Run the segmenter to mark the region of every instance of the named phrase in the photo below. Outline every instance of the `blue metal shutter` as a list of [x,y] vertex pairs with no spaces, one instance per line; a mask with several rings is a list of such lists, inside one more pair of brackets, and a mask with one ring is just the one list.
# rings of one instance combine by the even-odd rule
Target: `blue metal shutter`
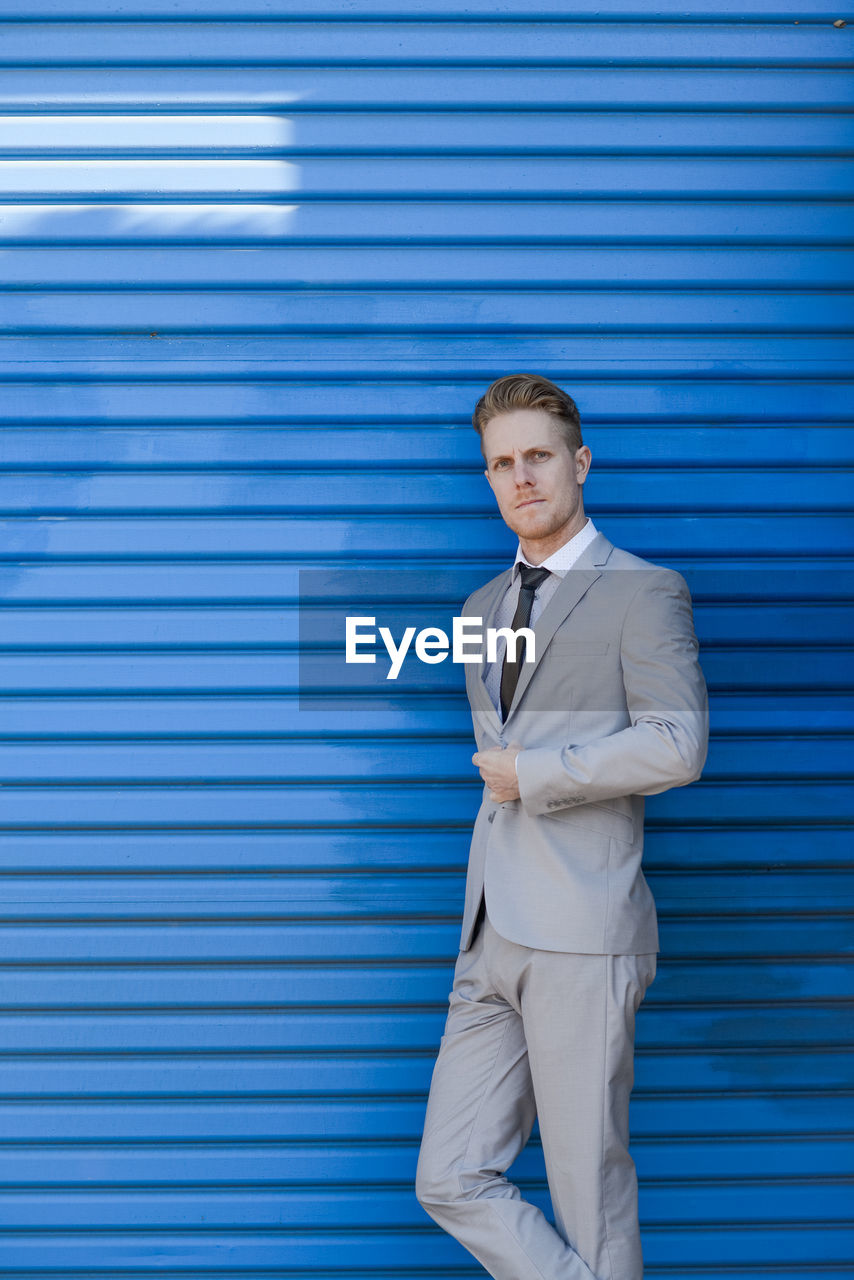
[[[647,864],[663,922],[660,972],[640,1014],[633,1123],[648,1276],[823,1277],[851,1268],[851,945],[850,413],[852,30],[828,7],[712,0],[691,14],[679,3],[438,0],[422,3],[247,0],[0,0],[3,313],[1,430],[3,686],[0,1274],[24,1276],[461,1278],[478,1270],[422,1213],[411,1190],[423,1111],[458,939],[468,829],[476,806],[468,712],[452,682],[432,707],[359,715],[297,706],[297,571],[385,563],[434,567],[451,602],[502,567],[513,548],[483,484],[469,413],[489,380],[514,369],[543,371],[576,395],[594,458],[587,508],[614,543],[682,570],[693,587],[714,735],[703,782],[648,802]],[[514,1169],[526,1191],[546,1204],[541,1155],[534,1142]]]

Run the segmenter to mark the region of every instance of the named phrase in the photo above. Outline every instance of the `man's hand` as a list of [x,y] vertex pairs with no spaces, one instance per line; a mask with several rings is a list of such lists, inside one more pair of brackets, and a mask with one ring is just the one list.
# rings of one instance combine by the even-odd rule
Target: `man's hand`
[[494,747],[482,752],[476,752],[472,758],[473,764],[478,767],[483,780],[489,789],[489,796],[494,802],[501,803],[520,798],[519,786],[515,768],[515,759],[521,748],[521,744],[515,741],[506,748]]

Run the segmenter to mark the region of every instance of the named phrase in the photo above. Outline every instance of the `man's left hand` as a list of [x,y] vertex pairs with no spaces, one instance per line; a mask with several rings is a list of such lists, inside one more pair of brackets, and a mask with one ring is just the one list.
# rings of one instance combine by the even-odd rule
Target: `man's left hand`
[[513,742],[506,748],[494,747],[482,752],[476,752],[472,758],[473,764],[478,767],[483,780],[489,789],[490,799],[499,804],[520,798],[519,786],[515,768],[515,759],[521,748],[521,744]]

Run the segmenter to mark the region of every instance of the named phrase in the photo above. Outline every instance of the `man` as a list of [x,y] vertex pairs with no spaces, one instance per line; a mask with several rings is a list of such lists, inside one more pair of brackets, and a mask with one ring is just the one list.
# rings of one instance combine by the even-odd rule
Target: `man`
[[[499,378],[478,402],[473,419],[500,514],[520,539],[515,564],[469,596],[462,611],[490,626],[533,629],[534,662],[500,648],[495,662],[465,668],[477,747],[473,760],[486,784],[471,840],[461,940],[445,1028],[433,1073],[416,1178],[416,1195],[427,1212],[466,1247],[497,1280],[642,1280],[635,1166],[628,1152],[628,1103],[633,1084],[634,1015],[655,974],[658,939],[655,905],[641,868],[644,797],[696,780],[706,759],[709,707],[684,577],[614,547],[584,514],[583,489],[591,462],[573,399],[545,378],[522,374]],[[503,1175],[527,1141],[538,1116],[555,1226]]]

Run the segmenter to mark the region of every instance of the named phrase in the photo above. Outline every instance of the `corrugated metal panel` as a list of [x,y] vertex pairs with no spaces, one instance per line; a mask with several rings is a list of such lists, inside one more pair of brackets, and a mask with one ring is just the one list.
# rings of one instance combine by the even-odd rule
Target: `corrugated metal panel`
[[[438,667],[434,700],[359,714],[297,703],[298,569],[412,563],[431,571],[437,597],[451,605],[502,565],[511,546],[481,479],[470,410],[489,380],[509,370],[540,369],[577,396],[595,461],[587,505],[613,542],[680,569],[690,579],[712,704],[713,741],[703,782],[649,801],[647,863],[663,919],[660,973],[641,1012],[633,1120],[649,1276],[820,1277],[851,1268],[851,976],[851,347],[852,30],[834,9],[791,3],[657,0],[652,12],[625,0],[430,0],[430,4],[182,0],[0,0],[1,375],[2,645],[0,652],[0,942],[5,996],[0,1009],[0,1274],[12,1276],[404,1276],[473,1274],[467,1255],[428,1221],[413,1196],[415,1156],[458,936],[467,833],[477,802],[461,683]],[[536,1142],[514,1170],[541,1204],[546,1190]]]

